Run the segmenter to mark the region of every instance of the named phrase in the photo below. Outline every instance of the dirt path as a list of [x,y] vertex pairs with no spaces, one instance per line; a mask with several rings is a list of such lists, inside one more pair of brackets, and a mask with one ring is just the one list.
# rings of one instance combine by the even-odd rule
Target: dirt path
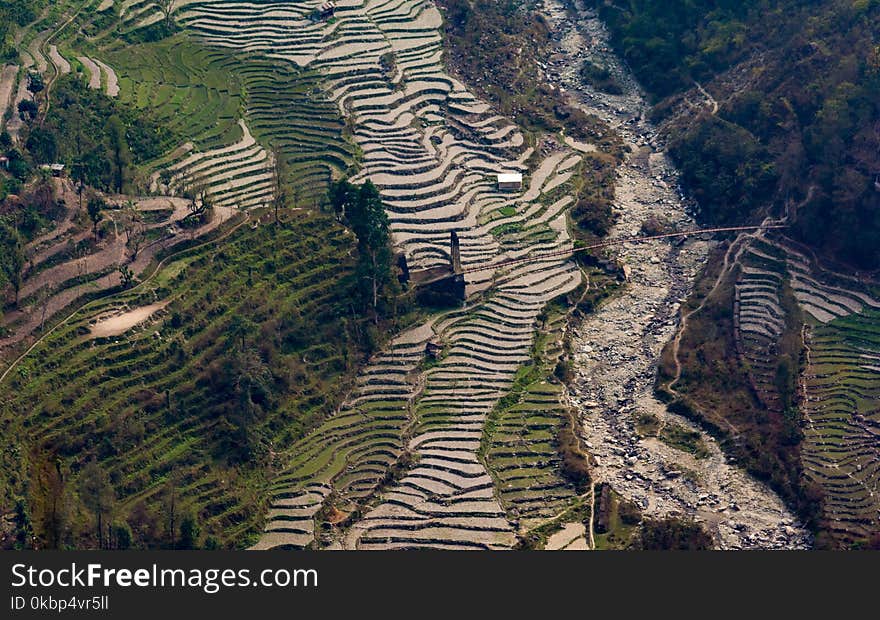
[[711,94],[698,82],[694,82],[700,94],[704,96],[709,104],[713,116],[717,114],[719,110],[719,104]]
[[[593,473],[596,482],[605,482],[649,516],[686,514],[704,523],[721,548],[798,548],[807,546],[809,537],[775,494],[730,464],[710,437],[683,418],[670,414],[654,395],[653,384],[660,350],[674,336],[680,303],[688,293],[694,276],[703,266],[713,242],[693,238],[681,244],[658,242],[624,245],[615,254],[627,267],[631,277],[624,293],[606,302],[576,328],[574,335],[576,377],[569,396],[582,412],[584,438],[597,463]],[[564,63],[564,86],[586,111],[607,119],[633,149],[617,175],[615,211],[619,218],[610,237],[638,235],[642,222],[652,215],[664,217],[680,229],[694,225],[679,188],[677,173],[659,143],[655,129],[644,121],[647,109],[643,95],[629,73],[608,51],[607,36],[601,23],[585,10],[576,23],[557,0],[547,0],[544,6],[558,32],[560,51],[574,60]],[[634,423],[645,414],[698,431],[711,454],[699,460],[654,438],[639,437]],[[607,96],[579,82],[577,72],[584,57],[609,67],[625,92],[621,96]]]

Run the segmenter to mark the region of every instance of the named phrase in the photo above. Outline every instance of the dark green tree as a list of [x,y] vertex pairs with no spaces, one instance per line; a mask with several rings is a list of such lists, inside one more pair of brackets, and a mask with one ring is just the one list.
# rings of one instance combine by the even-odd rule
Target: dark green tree
[[123,523],[114,525],[112,528],[112,533],[114,540],[115,548],[121,550],[127,550],[131,548],[133,542],[131,529],[129,528],[128,524],[123,522]]
[[390,223],[378,190],[372,182],[368,180],[358,190],[355,198],[349,201],[346,219],[357,237],[359,254],[358,273],[362,281],[368,281],[370,302],[374,315],[374,320],[378,324],[378,307],[379,295],[391,278],[391,264],[392,256],[390,230]]
[[114,185],[117,192],[122,193],[127,179],[128,171],[132,160],[126,137],[125,126],[119,116],[114,115],[109,118],[107,125],[108,146],[112,157],[114,176]]
[[288,194],[285,182],[287,176],[286,163],[280,150],[277,146],[273,148],[273,175],[274,195],[273,199],[274,217],[274,222],[276,226],[279,224],[279,211],[285,207],[288,199]]
[[25,263],[24,247],[20,236],[16,229],[5,222],[0,221],[0,284],[7,283],[13,286],[15,293],[15,302],[17,305],[22,279],[22,273]]
[[344,220],[352,202],[357,197],[357,188],[347,181],[343,179],[332,183],[329,192],[329,200],[337,220],[341,222]]
[[35,94],[40,92],[45,89],[45,83],[43,78],[41,74],[33,71],[28,73],[27,80],[27,89],[31,92]]
[[80,498],[87,509],[94,513],[96,521],[96,529],[99,548],[104,548],[103,527],[104,518],[110,513],[112,505],[116,498],[107,473],[96,461],[90,461],[83,469],[79,477],[79,492]]
[[26,144],[27,149],[38,163],[51,163],[57,161],[58,157],[58,148],[56,139],[53,133],[35,125],[30,132]]
[[87,207],[87,211],[90,219],[93,225],[93,232],[95,240],[97,240],[97,227],[102,218],[102,212],[106,207],[104,200],[97,196],[93,196],[88,200]]
[[201,529],[195,516],[188,512],[182,519],[180,527],[180,536],[177,549],[190,550],[198,549],[199,545],[199,538],[201,533]]

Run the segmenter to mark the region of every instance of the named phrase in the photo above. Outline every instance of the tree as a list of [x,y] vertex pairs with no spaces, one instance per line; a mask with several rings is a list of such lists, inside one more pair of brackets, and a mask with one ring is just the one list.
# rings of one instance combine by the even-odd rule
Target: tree
[[180,538],[177,548],[185,550],[192,550],[198,548],[198,543],[201,532],[201,529],[196,518],[191,513],[187,513],[182,519],[180,527]]
[[114,540],[116,549],[123,550],[127,550],[131,548],[133,540],[131,530],[127,524],[123,522],[123,523],[114,525],[111,529]]
[[182,477],[177,469],[173,469],[166,480],[162,503],[163,512],[168,516],[168,529],[169,545],[172,549],[176,548],[176,532],[175,527],[178,507],[177,488],[182,483]]
[[79,495],[87,509],[95,514],[99,548],[104,548],[103,535],[103,525],[104,517],[111,511],[112,505],[116,498],[114,490],[110,483],[107,473],[96,461],[91,460],[83,469],[79,477]]
[[43,522],[43,528],[48,537],[47,544],[52,549],[59,549],[68,523],[69,495],[65,478],[60,459],[55,458],[54,463],[48,464],[45,470],[45,483],[47,499],[47,505]]
[[247,317],[235,316],[230,323],[227,332],[227,354],[225,358],[222,384],[218,385],[226,394],[231,404],[233,397],[236,406],[230,407],[227,425],[235,438],[229,446],[235,451],[248,459],[256,442],[252,429],[258,412],[255,400],[259,401],[270,393],[273,379],[272,373],[260,354],[249,341],[257,331],[257,325]]
[[378,190],[372,182],[368,180],[359,189],[355,200],[351,201],[347,218],[358,240],[359,258],[358,271],[361,277],[369,281],[371,285],[371,304],[374,314],[374,320],[378,325],[378,299],[380,290],[390,281],[392,253],[390,243],[390,223]]
[[175,0],[159,0],[158,4],[161,11],[162,12],[165,25],[169,28],[173,26],[173,18],[174,6]]
[[38,107],[36,103],[29,99],[24,99],[19,102],[17,107],[20,119],[24,121],[30,121],[37,117]]
[[120,265],[116,268],[120,274],[121,282],[124,288],[128,288],[134,281],[135,277],[133,271],[126,265]]
[[104,200],[97,196],[91,196],[87,204],[87,209],[88,215],[93,224],[93,232],[95,240],[97,241],[97,230],[98,224],[101,220],[101,213],[106,207]]
[[232,361],[231,372],[232,385],[238,404],[233,411],[229,421],[238,437],[236,441],[236,449],[244,459],[250,459],[259,440],[257,435],[254,431],[259,411],[255,398],[256,394],[264,398],[270,393],[273,377],[272,373],[257,350],[251,347],[236,353]]
[[274,195],[273,199],[274,215],[274,222],[276,226],[279,224],[279,210],[284,207],[287,201],[287,192],[284,181],[286,177],[286,166],[279,148],[273,147],[272,155],[273,157],[273,175]]
[[369,282],[367,294],[368,302],[374,313],[374,320],[378,325],[378,308],[379,294],[391,279],[391,262],[392,258],[390,226],[379,191],[372,182],[368,180],[358,188],[343,179],[330,185],[329,200],[338,220],[346,222],[354,232],[358,240],[359,259],[357,271],[360,283]]
[[14,287],[16,306],[18,302],[19,293],[22,281],[22,273],[25,263],[24,247],[20,236],[17,230],[5,222],[0,221],[0,284],[9,283]]
[[125,127],[119,116],[114,115],[109,118],[106,128],[108,139],[108,146],[112,156],[114,175],[114,184],[117,192],[122,193],[124,188],[129,167],[131,163],[131,155],[127,141]]
[[213,201],[207,187],[202,182],[188,187],[184,190],[183,195],[190,200],[187,206],[189,213],[187,217],[196,219],[213,208]]
[[38,163],[54,163],[58,158],[58,147],[56,138],[54,133],[38,126],[34,126],[30,131],[26,144],[27,149]]
[[329,200],[337,220],[342,222],[345,218],[350,205],[357,195],[357,188],[344,179],[332,183],[329,190]]
[[72,165],[71,170],[71,180],[75,183],[78,199],[78,209],[82,210],[82,198],[86,184],[86,169],[84,164],[81,160]]
[[136,260],[140,248],[145,238],[146,229],[144,224],[142,215],[134,201],[128,200],[123,206],[121,213],[121,221],[126,239],[126,244],[132,252],[131,257],[131,261]]
[[27,89],[34,94],[41,92],[45,87],[45,83],[41,74],[37,72],[32,71],[27,74]]
[[257,328],[256,324],[248,318],[236,315],[230,323],[227,334],[227,343],[241,354],[246,350],[247,344],[247,338],[255,332]]

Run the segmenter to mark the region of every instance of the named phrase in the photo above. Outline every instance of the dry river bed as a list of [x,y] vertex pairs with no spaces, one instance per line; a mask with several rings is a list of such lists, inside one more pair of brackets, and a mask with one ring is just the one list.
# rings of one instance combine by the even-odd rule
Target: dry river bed
[[[630,280],[623,293],[604,304],[574,329],[576,379],[569,392],[570,403],[581,412],[584,439],[597,461],[596,481],[609,483],[621,496],[636,502],[650,518],[684,514],[704,524],[721,549],[809,547],[809,535],[774,492],[728,462],[712,438],[682,417],[669,413],[652,392],[659,352],[676,331],[679,303],[688,293],[694,277],[704,264],[712,241],[691,239],[680,245],[660,242],[621,246],[617,256],[629,269]],[[616,191],[617,223],[610,237],[633,236],[650,215],[664,216],[682,230],[695,225],[679,189],[677,173],[658,143],[655,129],[642,119],[648,107],[636,83],[611,53],[602,23],[586,10],[575,23],[557,0],[545,0],[545,13],[556,28],[559,50],[566,57],[548,66],[548,77],[557,81],[584,110],[606,119],[634,150],[619,170]],[[634,422],[643,412],[700,432],[711,456],[699,459],[652,438],[639,437]],[[621,97],[600,94],[580,82],[577,71],[586,56],[610,67],[625,91]]]

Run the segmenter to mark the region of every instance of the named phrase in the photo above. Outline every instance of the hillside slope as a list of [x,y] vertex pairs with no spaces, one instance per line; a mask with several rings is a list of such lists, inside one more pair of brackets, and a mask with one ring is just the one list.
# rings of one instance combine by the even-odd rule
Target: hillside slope
[[817,533],[817,547],[875,545],[880,524],[876,492],[876,392],[880,387],[880,371],[875,364],[877,283],[871,271],[880,267],[880,184],[877,175],[880,165],[880,60],[876,37],[880,6],[877,2],[751,0],[743,2],[621,0],[594,3],[611,32],[613,43],[654,98],[653,116],[658,121],[687,188],[700,203],[700,216],[705,222],[734,223],[776,220],[790,227],[783,235],[741,235],[718,251],[682,310],[685,321],[676,339],[665,348],[659,379],[660,392],[673,400],[672,407],[714,430],[727,451],[755,475],[769,482]]
[[705,220],[717,222],[739,221],[772,211],[778,213],[790,202],[809,197],[791,220],[794,235],[814,248],[864,270],[880,268],[880,178],[880,51],[875,30],[880,17],[880,3],[873,1],[825,0],[807,3],[788,0],[749,0],[744,2],[621,0],[596,4],[612,32],[614,44],[656,99],[656,115],[665,116],[671,126],[672,151],[687,183],[699,199]]

